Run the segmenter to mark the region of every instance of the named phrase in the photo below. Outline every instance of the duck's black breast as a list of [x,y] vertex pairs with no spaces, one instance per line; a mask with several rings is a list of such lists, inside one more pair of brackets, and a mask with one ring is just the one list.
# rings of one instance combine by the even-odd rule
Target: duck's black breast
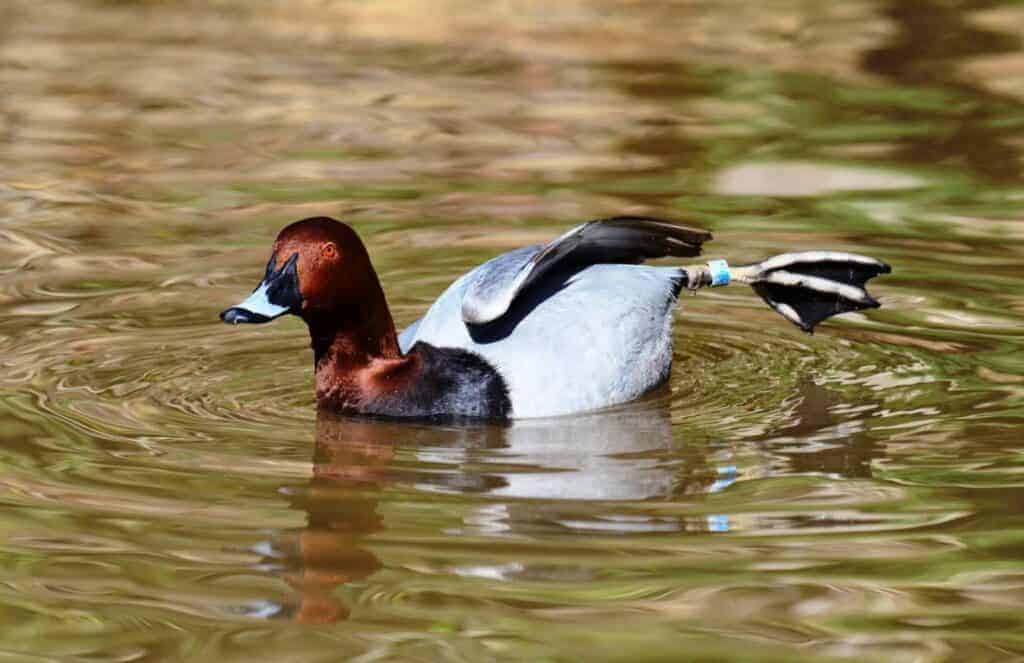
[[505,381],[494,367],[477,354],[461,349],[437,347],[421,341],[415,344],[406,355],[416,358],[419,365],[415,376],[399,390],[378,394],[366,408],[366,413],[379,416],[439,420],[454,420],[465,419],[503,421],[508,419],[511,413],[511,403]]

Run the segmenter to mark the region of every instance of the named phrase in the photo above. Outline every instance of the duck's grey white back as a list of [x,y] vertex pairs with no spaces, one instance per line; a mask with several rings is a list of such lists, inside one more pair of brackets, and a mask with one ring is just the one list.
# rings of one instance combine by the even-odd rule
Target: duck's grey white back
[[729,268],[721,261],[691,267],[655,267],[638,264],[655,257],[697,257],[711,233],[644,217],[619,217],[584,223],[546,245],[529,246],[496,257],[459,278],[437,299],[424,316],[401,334],[399,340],[403,353],[420,340],[439,347],[461,348],[478,354],[498,370],[508,386],[513,418],[540,417],[592,410],[632,400],[667,380],[672,364],[672,320],[679,291],[734,282],[749,283],[773,309],[807,332],[831,315],[880,305],[863,288],[867,280],[890,269],[885,263],[868,257],[838,252],[788,253],[750,266]]

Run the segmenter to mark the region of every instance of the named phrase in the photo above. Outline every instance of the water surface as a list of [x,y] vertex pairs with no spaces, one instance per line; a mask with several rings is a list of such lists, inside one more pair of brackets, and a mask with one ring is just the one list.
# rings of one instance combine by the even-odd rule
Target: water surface
[[[1024,8],[1017,2],[565,2],[313,2],[11,2],[0,10],[0,658],[19,661],[748,660],[1002,661],[1024,656],[1024,286]],[[873,287],[884,307],[827,323],[812,338],[791,327],[748,292],[730,288],[683,299],[672,383],[640,403],[573,418],[465,428],[372,423],[315,414],[308,340],[296,319],[261,327],[226,328],[215,316],[255,286],[278,228],[299,217],[329,213],[355,225],[368,244],[399,324],[411,323],[459,273],[498,252],[554,236],[580,220],[619,213],[657,214],[714,230],[708,254],[742,262],[784,251],[829,248],[873,254],[896,268]]]

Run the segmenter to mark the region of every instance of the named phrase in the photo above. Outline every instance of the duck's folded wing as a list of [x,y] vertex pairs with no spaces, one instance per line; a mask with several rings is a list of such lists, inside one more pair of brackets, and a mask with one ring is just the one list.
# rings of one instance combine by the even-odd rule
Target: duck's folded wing
[[399,348],[403,354],[410,350],[416,339],[422,319],[421,317],[412,323],[398,335]]
[[700,254],[702,243],[711,239],[709,232],[647,217],[616,217],[592,221],[576,227],[544,246],[528,247],[501,256],[475,270],[463,294],[461,313],[463,321],[468,324],[484,324],[498,319],[507,311],[517,296],[555,271],[579,269],[592,264],[607,263],[637,264],[649,259],[671,256],[692,257]]

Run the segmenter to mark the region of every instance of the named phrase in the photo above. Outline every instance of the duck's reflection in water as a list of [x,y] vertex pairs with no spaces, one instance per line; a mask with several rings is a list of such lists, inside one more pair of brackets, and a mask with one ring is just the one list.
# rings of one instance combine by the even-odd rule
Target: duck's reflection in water
[[381,436],[376,424],[364,421],[318,417],[317,438],[313,461],[313,477],[305,488],[288,491],[293,507],[307,512],[306,528],[279,536],[274,543],[274,562],[284,578],[298,592],[298,604],[280,616],[290,615],[297,621],[309,623],[326,623],[348,618],[348,609],[331,594],[337,586],[364,579],[382,567],[377,556],[360,545],[361,538],[383,528],[377,494],[387,478],[389,464],[394,454],[393,441]]
[[[663,394],[613,410],[571,417],[516,422],[507,426],[436,426],[350,418],[319,412],[312,478],[308,485],[288,490],[292,505],[307,514],[307,527],[277,536],[269,548],[267,561],[296,591],[296,605],[276,612],[303,622],[331,622],[346,618],[350,610],[337,598],[339,586],[367,578],[382,567],[382,561],[368,548],[366,537],[389,526],[380,515],[381,490],[391,485],[405,490],[478,495],[478,499],[458,510],[457,525],[434,534],[503,536],[576,534],[586,532],[638,533],[689,530],[722,531],[721,517],[685,519],[645,515],[642,509],[623,510],[624,503],[706,494],[723,489],[736,479],[735,469],[721,461],[715,446],[675,444],[668,397]],[[786,437],[811,439],[835,427],[825,412],[830,400],[817,393],[805,394],[794,425],[785,430]],[[517,575],[523,570],[506,565],[477,565],[448,569],[453,573],[505,578]],[[797,465],[813,462],[807,454],[797,454]],[[853,475],[861,475],[864,466],[858,463]]]
[[[350,611],[335,596],[338,586],[366,578],[381,568],[381,560],[363,544],[365,537],[386,527],[379,512],[381,490],[391,484],[419,490],[551,500],[640,500],[670,494],[675,484],[673,471],[659,462],[672,444],[672,430],[666,398],[658,397],[620,409],[577,417],[521,422],[506,426],[434,426],[342,417],[328,412],[318,412],[313,476],[308,485],[287,490],[292,506],[307,513],[307,527],[278,535],[264,551],[266,567],[275,569],[297,591],[297,604],[274,612],[304,622],[331,622],[346,618]],[[466,522],[483,522],[498,516],[487,512],[503,505],[489,501],[466,517]]]

